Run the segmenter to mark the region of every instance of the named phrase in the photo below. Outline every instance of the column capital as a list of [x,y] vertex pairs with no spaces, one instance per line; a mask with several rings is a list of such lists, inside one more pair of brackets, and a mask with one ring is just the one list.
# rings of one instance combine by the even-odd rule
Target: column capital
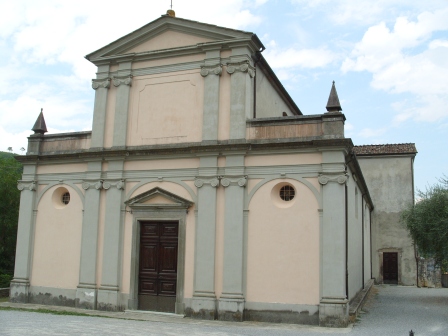
[[226,69],[227,73],[232,74],[236,72],[239,72],[248,73],[252,79],[255,75],[255,68],[249,64],[249,61],[244,61],[242,62],[230,63],[230,62],[226,64],[227,68]]
[[205,184],[209,184],[213,187],[215,188],[219,186],[219,181],[218,177],[196,177],[194,184],[196,187],[200,188]]
[[113,81],[113,85],[116,87],[120,86],[122,84],[130,86],[132,85],[132,75],[127,75],[125,76],[114,76],[112,77]]
[[92,87],[95,91],[96,90],[101,87],[104,88],[108,89],[110,86],[110,78],[105,78],[101,79],[92,79]]
[[86,182],[86,181],[82,183],[82,186],[84,190],[93,189],[99,190],[103,188],[103,181],[101,180],[97,181],[92,181]]
[[247,176],[224,176],[220,177],[221,181],[221,185],[225,187],[232,185],[243,187],[245,187],[247,182]]
[[103,189],[107,190],[114,186],[119,190],[124,190],[124,186],[125,186],[124,180],[121,180],[117,181],[104,181],[102,185],[103,187]]
[[18,190],[23,191],[23,190],[36,191],[36,181],[18,181],[18,185],[17,186]]
[[329,182],[336,182],[342,185],[346,183],[349,177],[348,174],[344,173],[346,174],[336,175],[324,175],[320,174],[318,178],[318,180],[321,185],[325,185]]
[[201,70],[200,73],[202,77],[206,77],[211,73],[212,73],[219,76],[222,74],[222,64],[215,64],[217,65],[205,66],[201,66]]

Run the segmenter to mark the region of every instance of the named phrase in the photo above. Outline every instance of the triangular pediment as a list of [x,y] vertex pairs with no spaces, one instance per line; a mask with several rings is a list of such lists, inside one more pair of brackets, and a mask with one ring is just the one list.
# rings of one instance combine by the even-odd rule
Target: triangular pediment
[[[163,15],[161,18],[157,19],[121,38],[86,56],[88,60],[93,61],[113,56],[148,52],[151,51],[194,46],[201,44],[214,43],[218,41],[228,41],[238,39],[251,39],[255,34],[239,30],[231,29],[184,19]],[[255,39],[261,44],[257,38]]]
[[159,187],[157,187],[150,190],[140,194],[132,198],[125,202],[129,207],[134,208],[180,208],[187,209],[193,205],[193,202],[179,196],[170,192]]

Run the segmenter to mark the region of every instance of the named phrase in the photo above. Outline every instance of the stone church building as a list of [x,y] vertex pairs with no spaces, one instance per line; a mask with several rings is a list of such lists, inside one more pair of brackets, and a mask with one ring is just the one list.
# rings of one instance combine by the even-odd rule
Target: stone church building
[[11,286],[11,301],[70,306],[110,311],[139,310],[170,312],[203,319],[268,321],[336,326],[347,326],[349,303],[369,281],[416,284],[413,243],[397,222],[400,209],[413,199],[413,161],[417,151],[413,144],[354,147],[351,139],[344,136],[344,115],[333,83],[325,113],[304,115],[282,85],[262,55],[265,48],[256,34],[178,18],[171,12],[86,56],[97,68],[97,77],[91,81],[95,96],[92,131],[48,135],[42,112],[35,123],[26,155],[16,157],[24,166],[23,178],[18,184],[21,194],[15,273]]

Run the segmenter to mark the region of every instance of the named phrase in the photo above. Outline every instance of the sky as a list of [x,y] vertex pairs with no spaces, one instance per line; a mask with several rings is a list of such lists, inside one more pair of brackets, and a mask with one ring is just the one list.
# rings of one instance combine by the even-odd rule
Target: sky
[[[194,0],[173,0],[173,7],[178,17],[256,33],[266,48],[263,54],[304,115],[324,113],[333,79],[346,117],[345,136],[353,139],[354,145],[397,143],[415,143],[418,151],[414,165],[416,189],[424,189],[448,172],[448,0],[237,0],[216,1]],[[6,151],[10,147],[20,155],[27,146],[27,138],[42,107],[49,133],[91,130],[93,110],[94,91],[91,87],[91,79],[95,77],[96,67],[86,60],[84,56],[158,18],[170,8],[170,0],[129,0],[120,3],[111,1],[0,0],[0,151]]]

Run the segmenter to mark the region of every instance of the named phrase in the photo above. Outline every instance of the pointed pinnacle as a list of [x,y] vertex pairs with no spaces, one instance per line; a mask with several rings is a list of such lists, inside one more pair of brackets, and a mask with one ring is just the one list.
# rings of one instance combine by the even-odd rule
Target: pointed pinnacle
[[332,86],[326,108],[328,112],[338,112],[342,111],[342,108],[340,104],[337,92],[335,86],[335,81],[333,81]]
[[43,114],[43,109],[41,109],[41,111],[32,129],[33,130],[35,134],[43,134],[47,132],[48,132],[46,126],[46,125]]

